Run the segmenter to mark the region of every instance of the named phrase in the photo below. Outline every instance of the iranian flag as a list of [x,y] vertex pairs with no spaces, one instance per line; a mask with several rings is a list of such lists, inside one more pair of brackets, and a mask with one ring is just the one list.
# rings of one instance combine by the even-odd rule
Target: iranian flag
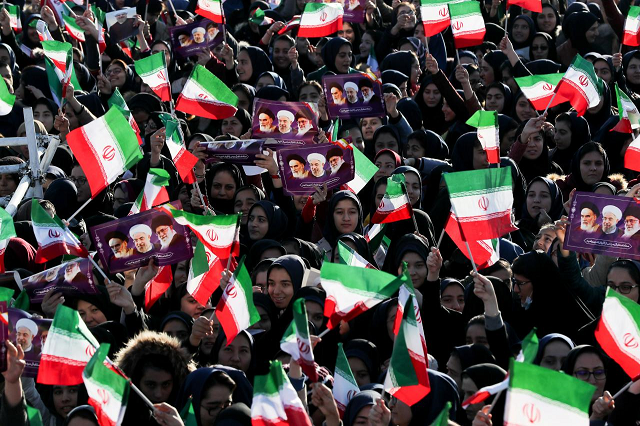
[[143,156],[140,150],[136,134],[120,111],[111,107],[106,114],[99,118],[92,121],[86,125],[71,131],[67,136],[67,141],[75,157],[78,161],[88,180],[93,198],[97,195],[127,170],[134,166]]
[[589,426],[589,408],[591,404],[591,398],[596,389],[593,385],[569,375],[532,364],[511,361],[509,383],[506,400],[504,418],[504,425],[530,425],[528,424]]
[[42,41],[41,43],[45,57],[45,68],[50,88],[55,101],[60,107],[64,99],[67,86],[71,82],[76,88],[80,89],[79,83],[75,77],[73,62],[73,52],[71,44],[53,40],[51,41]]
[[293,302],[292,310],[293,312],[293,319],[283,336],[280,343],[281,350],[289,354],[300,366],[305,375],[313,382],[318,382],[318,375],[316,370],[309,330],[305,301],[302,297]]
[[20,7],[12,4],[5,3],[3,7],[6,9],[9,15],[9,19],[10,25],[12,29],[15,33],[22,33],[22,27],[20,13]]
[[199,240],[196,244],[194,255],[191,261],[191,265],[187,281],[187,292],[202,305],[206,305],[210,297],[219,286],[222,271],[226,268],[226,264],[205,247],[203,243]]
[[338,243],[336,247],[338,258],[338,263],[356,267],[377,269],[361,255],[342,241],[338,239]]
[[106,16],[105,12],[95,4],[91,4],[91,9],[94,15],[95,19],[94,24],[96,28],[99,35],[98,43],[99,45],[99,50],[102,54],[106,49],[106,41],[104,35],[105,32],[104,27]]
[[545,109],[551,100],[555,91],[556,87],[562,78],[562,74],[557,73],[553,74],[535,75],[521,77],[513,77],[526,98],[528,99],[535,109],[541,111]]
[[219,0],[198,0],[196,8],[195,13],[211,20],[216,23],[223,24],[225,23],[224,17],[224,13],[222,7],[222,2]]
[[301,16],[299,15],[294,15],[290,21],[286,23],[284,27],[279,31],[278,30],[278,35],[281,35],[293,30],[299,27],[300,25]]
[[614,83],[615,85],[618,110],[620,121],[613,129],[609,130],[624,133],[632,133],[634,129],[640,128],[640,113],[638,109],[625,92],[620,89],[617,83]]
[[99,344],[89,330],[77,311],[59,303],[41,354],[40,365],[38,371],[37,382],[43,384],[68,386],[77,385],[83,383],[82,374],[83,370],[91,358]]
[[266,375],[255,376],[254,383],[253,399],[251,408],[252,426],[258,426],[292,425],[301,426],[312,426],[312,423],[301,401],[286,375],[283,369],[280,361],[271,361],[269,371]]
[[402,279],[376,269],[358,268],[346,265],[324,262],[321,269],[321,280],[322,286],[326,293],[326,298],[324,310],[324,314],[328,319],[327,328],[333,329],[342,321],[348,321],[371,308],[384,300],[393,296],[402,283]]
[[509,380],[508,379],[508,373],[507,378],[500,382],[492,385],[486,386],[480,389],[470,397],[463,401],[462,404],[463,409],[466,409],[468,406],[481,403],[489,399],[490,397],[508,389]]
[[584,115],[588,109],[597,106],[600,102],[603,91],[603,82],[595,73],[594,68],[592,63],[586,60],[578,53],[573,62],[567,70],[556,88],[556,96],[550,107],[566,102],[570,102],[571,106],[577,111],[578,116]]
[[476,1],[465,1],[458,3],[449,3],[450,21],[455,46],[457,49],[479,45],[483,42],[486,31],[484,20],[480,8],[480,3]]
[[[488,267],[496,263],[500,258],[498,253],[499,239],[477,240],[470,240],[466,242],[460,230],[460,225],[457,220],[455,214],[451,211],[448,219],[445,225],[445,230],[452,240],[464,255],[481,269]],[[467,248],[467,243],[469,246],[469,251]],[[471,250],[471,255],[468,254]],[[471,260],[470,256],[474,257]]]
[[88,395],[88,402],[95,410],[98,421],[101,426],[116,426],[121,424],[126,410],[130,388],[129,379],[123,376],[105,365],[109,349],[109,344],[102,344],[88,362],[82,374],[82,378]]
[[[422,326],[417,322],[414,310],[414,304],[413,300],[407,300],[404,309],[404,314],[401,327],[395,339],[392,353],[384,384],[384,390],[411,407],[430,393],[430,385],[427,370],[427,354],[421,340],[419,330]],[[413,299],[414,295],[408,298]]]
[[194,169],[198,159],[190,152],[186,148],[182,131],[179,121],[169,114],[165,113],[161,113],[160,118],[165,126],[166,142],[173,161],[183,182],[189,184],[197,184]]
[[41,207],[37,199],[32,199],[31,216],[33,231],[38,242],[38,248],[35,261],[38,263],[44,263],[59,256],[65,255],[70,255],[82,257],[87,257],[89,253],[72,232],[67,229],[63,223],[57,216],[51,217],[48,212]]
[[170,264],[160,267],[155,277],[145,285],[145,298],[144,302],[147,313],[151,308],[170,287],[173,280],[173,275]]
[[227,345],[230,344],[241,331],[249,328],[260,320],[260,316],[254,304],[253,299],[252,281],[248,271],[245,266],[243,257],[240,261],[232,276],[223,292],[222,296],[216,307],[216,315],[224,331],[227,341]]
[[233,116],[237,111],[238,98],[225,84],[203,66],[198,64],[192,72],[184,86],[177,100],[175,108],[176,110],[195,115],[199,117],[212,119],[214,120],[227,118]]
[[75,39],[80,42],[85,42],[85,32],[76,22],[75,18],[64,14],[63,19],[65,28],[68,33]]
[[347,405],[353,396],[355,396],[360,390],[358,385],[354,377],[343,348],[343,343],[338,343],[337,357],[334,372],[333,395],[341,417],[342,418]]
[[39,19],[33,19],[29,24],[30,27],[35,28],[38,35],[40,41],[50,41],[54,40],[48,28],[48,26],[43,20]]
[[370,224],[369,228],[365,237],[366,240],[376,263],[381,270],[390,244],[390,239],[385,234],[386,224]]
[[624,30],[622,44],[629,46],[640,46],[640,6],[630,6],[625,22],[624,26]]
[[420,14],[424,28],[425,36],[428,37],[438,34],[445,30],[450,24],[450,17],[448,4],[452,2],[445,0],[421,0]]
[[410,299],[413,301],[414,314],[418,325],[418,329],[423,347],[424,353],[427,353],[426,341],[422,324],[422,320],[420,312],[420,308],[415,297],[415,290],[408,272],[405,269],[404,276],[404,280],[399,290],[397,311],[395,320],[393,333],[397,336],[400,331],[404,314],[404,309]]
[[258,8],[254,10],[254,11],[248,20],[258,26],[267,26],[272,24],[275,22],[274,19],[269,17],[265,15],[264,10],[260,8]]
[[148,210],[155,206],[163,204],[170,200],[168,193],[165,187],[169,184],[170,176],[164,169],[150,168],[146,180],[144,188],[135,201],[128,215],[131,215]]
[[6,84],[3,79],[3,81],[0,85],[0,117],[9,114],[12,110],[15,103],[16,97],[15,95],[10,93]]
[[171,91],[166,62],[166,58],[164,52],[159,52],[145,58],[135,61],[135,70],[141,78],[163,102],[167,102],[171,101]]
[[640,137],[638,137],[628,146],[625,152],[624,161],[624,167],[631,170],[640,171]]
[[492,164],[500,164],[500,141],[499,136],[498,113],[495,111],[490,111],[478,110],[469,119],[466,124],[471,126],[477,128],[477,135],[480,142],[487,155],[488,162]]
[[372,45],[370,49],[366,64],[369,66],[371,72],[375,74],[378,77],[380,77],[379,63],[376,56],[374,46]]
[[542,4],[541,0],[507,0],[507,8],[514,5],[519,6],[524,9],[534,12],[538,12],[538,13],[542,12]]
[[2,208],[0,208],[0,273],[5,273],[4,256],[9,242],[12,237],[16,237],[16,233],[12,216]]
[[116,87],[107,102],[109,108],[113,107],[117,108],[128,121],[135,133],[138,140],[138,145],[143,145],[144,143],[141,137],[140,130],[127,104],[123,97],[120,93],[119,89]]
[[344,12],[343,7],[339,2],[335,3],[306,3],[304,10],[301,16],[298,33],[298,37],[310,37],[314,38],[332,35],[343,29],[343,16]]
[[608,287],[600,319],[595,332],[595,336],[602,349],[617,363],[622,367],[626,374],[635,379],[640,373],[640,307],[637,303]]
[[413,213],[409,198],[406,191],[404,174],[396,174],[387,178],[387,184],[385,194],[376,211],[371,218],[371,224],[389,223],[412,218]]
[[378,169],[362,152],[351,144],[348,145],[352,149],[355,166],[355,171],[354,178],[345,185],[346,189],[350,190],[356,194],[358,194],[374,176]]
[[511,168],[506,168],[495,168],[449,173],[445,174],[444,178],[447,186],[453,211],[458,220],[464,240],[468,241],[498,238],[517,229],[511,221],[511,210],[513,202]]

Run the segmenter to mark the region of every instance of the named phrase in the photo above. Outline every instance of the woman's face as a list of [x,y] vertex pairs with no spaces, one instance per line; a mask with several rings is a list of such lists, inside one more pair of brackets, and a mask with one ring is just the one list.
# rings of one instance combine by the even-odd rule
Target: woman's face
[[386,191],[386,182],[384,183],[379,185],[376,190],[375,198],[376,206],[380,205]]
[[540,364],[541,367],[547,368],[552,370],[559,371],[567,356],[571,349],[569,345],[564,340],[556,339],[548,343],[545,347]]
[[242,132],[243,128],[242,124],[239,119],[234,116],[222,120],[221,131],[223,133],[227,133],[238,138],[242,136]]
[[149,119],[145,124],[144,128],[144,132],[145,136],[150,135],[156,132],[158,129],[156,122],[152,119]]
[[[423,25],[416,25],[416,26],[414,30],[414,37],[418,38],[425,46],[429,43],[428,42],[425,36],[424,27]],[[416,9],[419,10],[419,7]]]
[[253,74],[253,70],[251,60],[249,55],[246,50],[241,50],[238,55],[237,60],[237,64],[236,69],[238,76],[238,80],[241,82],[246,82],[250,80]]
[[543,137],[540,133],[536,133],[531,136],[527,144],[524,152],[523,157],[529,160],[534,160],[539,158],[543,151],[544,141]]
[[248,214],[250,209],[257,201],[254,191],[250,189],[240,191],[235,197],[234,208],[234,213],[242,212],[241,224],[246,225],[248,221]]
[[488,341],[485,327],[481,324],[474,324],[467,327],[466,336],[466,345],[479,344],[485,346],[489,349],[489,345]]
[[411,87],[415,87],[417,86],[420,79],[422,73],[419,62],[418,61],[415,56],[412,55],[412,59],[411,72],[410,79]]
[[294,294],[294,288],[293,283],[289,274],[284,268],[275,267],[271,269],[268,275],[267,290],[270,297],[278,309],[285,309],[289,304]]
[[417,289],[420,288],[426,279],[428,272],[425,259],[424,259],[419,255],[415,252],[407,251],[403,256],[401,260],[400,264],[398,268],[398,274],[403,274],[403,263],[406,262],[407,264],[407,269],[411,278],[413,286]]
[[375,162],[376,167],[378,167],[378,171],[374,175],[374,182],[383,177],[389,177],[395,169],[396,165],[395,161],[390,154],[386,153],[379,155]]
[[514,41],[518,43],[522,43],[526,42],[529,37],[531,29],[528,23],[523,19],[518,19],[513,23],[512,32],[512,37]]
[[389,408],[391,411],[391,416],[392,424],[400,426],[406,426],[410,424],[413,417],[411,411],[411,407],[406,404],[400,400],[394,397],[392,397],[389,403]]
[[176,264],[176,270],[174,274],[174,282],[177,286],[187,282],[189,270],[188,272],[189,265],[188,261],[181,261]]
[[583,156],[580,160],[580,171],[582,179],[587,185],[592,185],[600,181],[603,177],[605,166],[604,160],[601,154],[596,151],[591,151]]
[[275,85],[275,81],[273,77],[271,75],[267,74],[262,76],[257,80],[255,87],[256,91],[265,86],[271,85]]
[[339,74],[346,74],[348,73],[352,58],[352,52],[350,44],[345,44],[341,46],[335,59],[335,66]]
[[[267,312],[264,308],[260,306],[256,306],[256,309],[260,316],[260,320],[249,328],[256,329],[261,329],[267,331],[271,330],[271,320]],[[264,279],[266,283],[266,271],[262,274],[264,274]]]
[[626,76],[629,81],[634,84],[640,84],[640,58],[634,57],[629,61],[626,73]]
[[189,338],[189,331],[187,325],[183,321],[176,319],[172,319],[165,324],[162,331],[172,337],[176,338],[182,342]]
[[414,173],[405,173],[405,183],[408,195],[412,206],[417,207],[420,200],[421,192],[421,181],[419,177]]
[[65,105],[65,107],[63,107],[64,112],[66,116],[69,121],[69,129],[72,130],[76,129],[76,128],[80,127],[79,120],[72,108]]
[[445,122],[449,123],[455,120],[456,116],[455,112],[450,108],[447,101],[443,98],[442,110],[444,117]]
[[320,93],[316,87],[310,85],[306,85],[300,90],[299,97],[299,101],[304,102],[309,102],[318,103],[321,97]]
[[472,165],[474,170],[485,169],[489,167],[489,164],[487,154],[480,144],[474,146],[473,151]]
[[536,36],[533,40],[530,51],[530,55],[532,58],[532,60],[549,59],[549,47],[547,43],[545,38],[541,36]]
[[[462,379],[462,385],[461,389],[463,396],[463,400],[467,399],[474,395],[478,390],[478,388],[471,378],[465,375]],[[476,413],[482,408],[483,404],[481,401],[481,403],[473,404],[469,405],[465,410],[466,415],[468,420],[472,422],[476,415]]]
[[380,133],[375,140],[374,149],[375,154],[386,148],[395,151],[393,152],[398,152],[399,150],[398,142],[394,135],[390,133],[386,132],[384,133]]
[[54,116],[50,110],[43,104],[39,104],[35,106],[33,113],[34,119],[42,122],[48,132],[52,131],[54,123]]
[[447,286],[441,295],[440,302],[441,300],[441,305],[445,307],[455,311],[462,312],[465,304],[464,294],[464,290],[458,285],[453,285]]
[[343,31],[341,36],[346,39],[351,43],[353,44],[355,41],[355,34],[353,28],[350,23],[344,22],[343,25]]
[[517,129],[512,129],[504,134],[500,142],[500,156],[507,156],[511,146],[515,141],[515,134]]
[[537,19],[537,24],[540,31],[550,34],[552,34],[556,26],[556,16],[553,8],[549,7],[543,7],[542,12],[538,14]]
[[353,200],[347,199],[343,199],[337,203],[333,212],[333,218],[336,229],[341,234],[354,232],[359,222],[359,209]]
[[375,46],[375,41],[373,37],[368,33],[366,33],[361,37],[361,42],[359,47],[360,55],[366,57],[369,55],[371,48]]
[[495,81],[495,78],[493,69],[489,63],[483,59],[480,61],[479,74],[480,72],[480,77],[483,81],[485,86],[487,86]]
[[229,172],[225,171],[220,171],[214,176],[211,188],[211,195],[210,193],[212,199],[219,199],[232,200],[236,190],[236,184],[232,176]]
[[598,22],[595,22],[587,31],[585,35],[585,37],[588,43],[594,43],[599,34],[598,30],[598,26],[599,26]]
[[79,314],[87,326],[91,328],[108,321],[107,319],[101,310],[94,305],[90,303],[83,300],[78,300],[77,306],[77,310]]
[[447,371],[446,374],[450,377],[456,382],[458,389],[460,389],[462,385],[462,367],[461,362],[458,356],[452,354],[448,360],[446,366]]
[[487,92],[486,97],[486,101],[485,106],[487,111],[497,111],[498,113],[502,113],[504,107],[505,97],[503,92],[495,87],[491,87]]
[[201,304],[188,293],[187,293],[181,298],[180,305],[180,310],[195,319],[201,316],[202,312],[207,308]]
[[269,225],[268,218],[264,209],[260,206],[255,206],[252,210],[248,217],[247,223],[249,236],[251,240],[256,241],[265,237],[269,229]]
[[533,291],[533,285],[531,281],[526,277],[522,275],[518,274],[513,274],[514,282],[513,291],[517,294],[523,307],[526,303],[528,297],[532,297]]
[[53,386],[53,399],[54,407],[58,415],[65,419],[70,411],[78,405],[77,401],[78,391],[78,386]]
[[426,105],[431,108],[436,107],[441,100],[442,96],[440,92],[434,83],[429,83],[425,88],[423,92],[423,99]]
[[124,69],[121,65],[117,64],[111,64],[107,69],[105,74],[110,83],[111,83],[112,87],[116,87],[120,88],[124,86],[126,82],[126,74]]
[[242,332],[229,344],[220,348],[218,355],[218,361],[220,364],[238,369],[246,373],[249,369],[251,362],[251,346],[247,337]]
[[552,198],[548,186],[544,183],[538,180],[533,183],[529,188],[527,192],[526,205],[529,215],[534,219],[543,210],[548,213],[550,211],[552,204]]
[[143,369],[143,373],[140,382],[139,387],[143,394],[153,403],[158,403],[167,402],[169,399],[173,390],[174,382],[172,372],[152,367],[147,367]]
[[364,141],[369,141],[373,139],[373,135],[378,128],[382,126],[382,122],[380,118],[374,117],[367,118],[363,118],[361,122],[361,130]]
[[530,103],[524,96],[520,96],[516,104],[515,110],[517,118],[522,122],[536,117],[536,112]]
[[360,358],[354,357],[349,357],[348,361],[354,377],[359,387],[370,384],[372,379],[368,370],[364,362]]
[[14,193],[17,187],[17,183],[11,174],[0,174],[0,196],[6,196],[10,195]]
[[635,282],[627,270],[623,268],[615,267],[609,271],[607,278],[607,286],[613,286],[617,288],[616,292],[636,302],[640,301],[639,300],[640,291],[638,287],[632,288],[634,285],[638,285],[640,283]]
[[593,65],[594,65],[594,69],[597,76],[601,78],[605,83],[610,84],[613,78],[611,70],[608,63],[604,60],[596,60]]
[[251,101],[244,90],[238,89],[237,89],[233,91],[234,93],[238,98],[238,107],[243,109],[246,111],[250,112],[251,110]]
[[[594,353],[583,353],[576,358],[574,369],[574,377],[588,382],[596,387],[594,394],[591,401],[593,402],[603,395],[606,379],[606,374],[603,362],[602,361],[599,356]],[[597,373],[598,379],[594,378]]]
[[406,157],[411,158],[419,159],[426,156],[426,151],[420,143],[415,139],[409,139],[407,143],[406,150]]
[[569,121],[564,120],[556,121],[554,139],[556,146],[558,150],[564,150],[570,147],[571,143],[572,133]]
[[200,402],[200,426],[214,426],[218,414],[227,406],[231,404],[232,400],[232,392],[228,387],[221,385],[213,385],[207,390]]

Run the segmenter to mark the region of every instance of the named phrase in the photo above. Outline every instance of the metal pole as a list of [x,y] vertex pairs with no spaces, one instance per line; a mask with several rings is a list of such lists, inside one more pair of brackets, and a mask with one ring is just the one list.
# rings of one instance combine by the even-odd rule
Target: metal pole
[[43,195],[41,179],[42,174],[40,169],[40,165],[37,142],[37,138],[34,125],[33,112],[31,108],[24,108],[23,110],[27,144],[29,155],[29,160],[31,171],[32,186],[34,187],[33,196],[37,198],[42,198]]
[[31,183],[31,177],[25,174],[22,178],[11,199],[9,203],[5,209],[11,216],[15,215],[18,206],[23,199],[29,188]]

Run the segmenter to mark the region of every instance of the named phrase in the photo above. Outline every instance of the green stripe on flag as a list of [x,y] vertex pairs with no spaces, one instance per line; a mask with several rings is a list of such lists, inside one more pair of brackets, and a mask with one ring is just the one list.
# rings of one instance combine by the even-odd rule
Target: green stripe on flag
[[493,168],[486,169],[449,173],[444,174],[444,178],[451,198],[462,197],[483,194],[489,194],[504,191],[512,191],[512,178],[510,168]]
[[495,111],[489,111],[479,110],[467,120],[466,124],[476,128],[493,127],[498,127],[498,113]]
[[[394,387],[404,387],[420,384],[414,368],[413,362],[408,350],[405,333],[405,328],[403,323],[394,342],[393,349],[389,365],[388,375]],[[412,297],[415,297],[410,295],[404,307],[404,315],[402,321],[407,323],[414,327],[418,326],[415,316]]]
[[189,79],[204,92],[209,93],[211,97],[219,102],[225,103],[236,107],[238,103],[238,98],[233,91],[230,90],[228,86],[203,66],[198,64],[193,71]]
[[0,240],[9,239],[7,238],[15,237],[16,235],[13,218],[6,210],[0,207]]

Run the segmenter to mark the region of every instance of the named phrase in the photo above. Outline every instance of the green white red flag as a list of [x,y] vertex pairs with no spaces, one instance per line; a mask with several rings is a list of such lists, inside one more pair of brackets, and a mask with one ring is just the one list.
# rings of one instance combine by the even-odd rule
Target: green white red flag
[[336,247],[338,258],[338,263],[356,267],[378,269],[369,262],[356,251],[339,239]]
[[3,6],[7,11],[9,15],[10,25],[12,29],[15,33],[22,33],[22,26],[20,12],[20,7],[16,5],[5,3]]
[[46,340],[42,350],[38,372],[37,382],[42,384],[68,386],[77,385],[83,383],[82,374],[83,370],[93,355],[99,343],[91,333],[77,311],[59,303]]
[[225,23],[223,9],[221,0],[198,0],[196,8],[195,13],[211,20],[216,23],[223,24]]
[[640,137],[635,139],[634,139],[625,152],[624,161],[624,167],[631,170],[640,171]]
[[602,349],[632,378],[636,378],[640,373],[640,305],[609,287],[607,292],[600,319],[595,332],[595,336]]
[[30,27],[35,28],[41,42],[42,41],[49,41],[54,40],[50,32],[46,23],[41,19],[33,19],[29,24]]
[[378,268],[381,269],[384,263],[390,244],[390,239],[385,234],[387,224],[370,224],[369,228],[365,237]]
[[150,168],[146,179],[144,188],[135,201],[128,215],[131,215],[151,209],[152,207],[160,205],[170,201],[168,193],[165,187],[169,184],[170,176],[164,169]]
[[345,409],[352,397],[356,395],[360,390],[358,385],[354,377],[343,348],[343,344],[338,342],[338,348],[334,374],[333,390],[333,395],[341,417],[341,419],[344,414]]
[[313,38],[328,36],[332,35],[343,29],[343,17],[344,11],[343,6],[337,2],[335,3],[306,3],[304,10],[301,16],[298,33],[298,37],[315,37]]
[[97,418],[100,426],[117,426],[121,424],[126,410],[130,389],[130,384],[129,379],[110,368],[105,365],[110,345],[108,344],[102,344],[88,362],[82,374],[83,381],[89,398],[88,403],[95,409]]
[[385,272],[367,268],[357,268],[346,265],[324,262],[321,269],[321,280],[322,286],[326,293],[326,298],[324,310],[324,314],[328,319],[327,328],[332,329],[339,325],[340,321],[348,321],[371,308],[386,299],[392,297],[399,288],[403,281],[399,278]]
[[396,174],[387,178],[387,184],[384,196],[377,209],[371,218],[371,224],[388,223],[412,218],[412,207],[406,190],[404,174]]
[[640,128],[640,113],[635,105],[625,92],[620,89],[617,83],[614,83],[616,95],[618,110],[620,120],[618,124],[612,129],[609,131],[615,131],[623,133],[632,133],[634,129]]
[[196,183],[194,168],[198,160],[192,153],[187,150],[184,141],[182,130],[179,121],[167,113],[161,113],[160,118],[165,126],[166,142],[173,161],[183,182],[188,184],[192,184]]
[[478,110],[469,119],[466,124],[471,126],[477,128],[477,135],[480,142],[487,155],[488,162],[492,164],[500,164],[500,145],[499,132],[498,115],[497,111],[492,111]]
[[218,288],[222,272],[225,268],[226,264],[215,256],[199,239],[196,244],[187,281],[187,292],[202,305],[206,305],[211,295]]
[[245,266],[243,257],[240,261],[227,285],[224,289],[222,296],[216,308],[216,315],[224,331],[227,341],[227,345],[231,343],[240,332],[249,328],[260,320],[260,316],[254,304],[253,299],[252,281],[248,271]]
[[76,23],[75,18],[64,14],[63,19],[66,31],[75,39],[81,42],[85,42],[85,31]]
[[266,16],[263,9],[257,7],[252,13],[249,19],[249,21],[253,23],[258,26],[267,26],[272,24],[275,22],[273,18]]
[[450,24],[450,17],[448,4],[452,2],[445,0],[421,0],[420,13],[426,37],[430,37],[439,33],[447,29]]
[[353,144],[349,144],[349,145],[353,152],[355,168],[354,178],[345,185],[346,189],[350,190],[356,194],[358,194],[373,177],[378,169],[361,151],[353,146]]
[[99,7],[95,4],[91,4],[91,9],[94,15],[95,19],[94,24],[97,30],[99,37],[98,41],[100,54],[104,52],[106,48],[106,41],[104,35],[105,31],[104,29],[104,25],[106,17],[106,13]]
[[450,21],[455,47],[458,49],[482,44],[486,32],[486,28],[480,8],[480,3],[476,1],[465,1],[457,3],[448,3],[450,17]]
[[571,106],[577,111],[578,117],[584,115],[588,108],[592,108],[599,105],[603,92],[603,81],[596,74],[592,63],[584,59],[580,54],[577,54],[572,63],[557,86],[555,99],[551,102],[550,107],[566,102],[570,102]]
[[41,41],[41,43],[45,57],[45,68],[51,92],[57,105],[61,106],[64,98],[67,86],[71,83],[76,87],[80,87],[74,72],[73,59],[73,52],[71,44],[53,40],[51,41]]
[[90,186],[92,197],[96,196],[123,173],[132,167],[143,158],[135,132],[131,127],[120,111],[111,107],[106,114],[92,121],[86,125],[71,131],[67,136],[67,141],[75,157],[78,161],[86,176]]
[[6,81],[5,83],[3,79],[3,84],[0,84],[0,117],[9,114],[12,110],[15,103],[16,96],[10,93],[7,86]]
[[33,231],[38,242],[38,248],[35,261],[38,263],[44,263],[59,256],[66,255],[70,255],[82,257],[87,257],[89,254],[87,250],[57,216],[51,217],[40,205],[37,199],[32,199],[31,216]]
[[541,111],[545,109],[551,100],[555,91],[556,87],[564,75],[558,73],[553,74],[533,75],[522,77],[513,77],[524,95],[529,101],[535,109]]
[[252,426],[259,426],[292,425],[299,426],[312,426],[312,423],[302,403],[295,390],[289,381],[283,369],[280,361],[271,361],[268,375],[255,376],[254,383],[253,399],[251,407]]
[[542,12],[542,4],[541,0],[507,0],[507,8],[514,5],[519,6],[522,8],[530,11],[539,13]]
[[451,173],[446,173],[444,177],[448,190],[453,211],[460,225],[463,240],[470,241],[498,238],[517,229],[511,221],[511,209],[513,204],[512,179],[510,168],[492,168]]
[[623,37],[622,44],[629,46],[640,46],[640,6],[630,6],[625,22],[624,27]]
[[170,287],[173,281],[173,274],[171,269],[171,265],[166,265],[160,267],[155,277],[145,285],[145,311],[149,312],[150,309]]
[[2,208],[0,208],[0,273],[5,273],[4,257],[8,243],[12,237],[16,237],[16,233],[12,216]]
[[397,336],[400,330],[402,324],[402,320],[404,316],[404,309],[409,299],[413,301],[414,314],[418,325],[418,329],[425,354],[427,353],[426,340],[424,333],[420,309],[415,296],[415,290],[408,272],[405,269],[404,274],[404,280],[399,290],[397,311],[395,320],[393,333]]
[[120,93],[119,89],[116,87],[107,102],[109,108],[113,107],[117,108],[128,121],[131,127],[134,131],[138,140],[138,145],[143,145],[143,141],[141,135],[140,129],[123,97]]
[[177,100],[175,109],[189,114],[193,114],[197,116],[214,120],[227,118],[233,116],[237,111],[238,98],[225,84],[203,66],[198,64],[194,68]]
[[280,343],[281,350],[289,354],[300,366],[305,375],[313,382],[318,382],[318,375],[316,370],[309,330],[305,302],[305,298],[300,298],[293,302],[292,310],[293,312],[293,319],[283,336]]
[[[445,230],[452,240],[464,255],[481,269],[488,267],[496,263],[500,257],[498,253],[499,243],[499,239],[475,240],[465,241],[455,214],[451,211],[448,219],[445,225]],[[469,249],[466,248],[468,243]],[[471,250],[471,256],[469,253]]]
[[278,30],[278,35],[281,35],[300,27],[301,15],[294,15],[290,21],[286,23],[284,27],[279,31]]
[[[404,314],[401,327],[395,339],[392,354],[384,384],[384,390],[411,407],[428,395],[431,390],[427,370],[427,354],[421,340],[419,329],[423,326],[417,322],[414,309],[414,304],[413,300],[407,300],[404,309]],[[413,294],[408,299],[414,299]]]
[[166,62],[166,58],[164,52],[159,52],[145,58],[135,61],[135,70],[141,78],[163,102],[167,102],[171,101],[171,91]]

